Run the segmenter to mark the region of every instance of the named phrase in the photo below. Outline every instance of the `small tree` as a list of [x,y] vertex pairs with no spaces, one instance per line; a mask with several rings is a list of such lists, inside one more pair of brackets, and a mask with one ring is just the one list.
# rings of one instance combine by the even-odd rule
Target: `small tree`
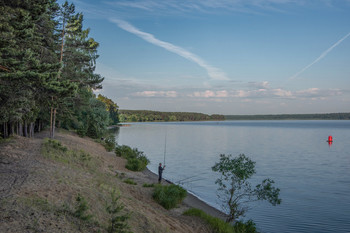
[[273,187],[274,181],[270,179],[263,180],[262,183],[257,185],[253,188],[251,184],[248,180],[250,178],[256,173],[255,168],[255,162],[254,162],[243,154],[240,154],[237,158],[230,155],[221,154],[219,162],[215,164],[212,168],[213,171],[221,173],[221,176],[215,182],[219,186],[218,190],[219,192],[218,196],[223,202],[223,208],[228,214],[226,222],[235,222],[239,217],[244,215],[248,208],[246,204],[250,202],[261,200],[266,200],[275,206],[281,203],[281,199],[279,199],[279,193],[280,189]]

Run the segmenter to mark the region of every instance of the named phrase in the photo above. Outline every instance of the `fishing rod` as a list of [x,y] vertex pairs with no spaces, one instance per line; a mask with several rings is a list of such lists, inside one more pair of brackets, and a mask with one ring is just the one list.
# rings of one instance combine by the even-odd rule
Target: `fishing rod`
[[[187,182],[183,182],[183,181],[192,179],[199,176],[206,174],[208,172],[204,172],[200,173],[196,175],[184,178],[184,179],[179,180],[176,182],[174,183],[185,183]],[[202,178],[200,179],[204,179],[206,178]],[[191,181],[186,181],[189,182]]]
[[164,157],[163,162],[163,166],[165,166],[165,162],[166,152],[167,136],[167,132],[166,130],[165,135],[164,150]]

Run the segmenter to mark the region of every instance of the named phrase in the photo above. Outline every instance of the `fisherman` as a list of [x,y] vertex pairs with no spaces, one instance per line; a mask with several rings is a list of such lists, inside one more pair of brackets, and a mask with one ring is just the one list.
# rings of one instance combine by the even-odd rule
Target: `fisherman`
[[165,164],[162,168],[162,163],[159,163],[158,172],[159,177],[158,180],[159,185],[160,184],[162,179],[162,174],[165,167]]

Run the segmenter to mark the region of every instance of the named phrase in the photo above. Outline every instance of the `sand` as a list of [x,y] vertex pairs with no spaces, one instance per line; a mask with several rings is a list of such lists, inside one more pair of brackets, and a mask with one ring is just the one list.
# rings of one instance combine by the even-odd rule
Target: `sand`
[[[223,218],[223,214],[214,208],[190,194],[186,198],[176,209],[166,210],[152,199],[152,188],[144,188],[143,184],[157,183],[157,176],[148,170],[141,172],[133,172],[125,169],[125,159],[115,156],[114,152],[107,152],[103,146],[88,138],[81,138],[70,132],[57,133],[55,138],[70,150],[83,151],[89,154],[91,161],[87,164],[77,164],[43,156],[41,150],[44,138],[49,136],[47,131],[35,135],[32,139],[20,137],[15,137],[9,141],[0,143],[0,232],[105,232],[108,224],[109,215],[105,211],[107,203],[110,203],[110,193],[115,189],[120,196],[119,203],[124,206],[124,213],[130,214],[128,224],[132,232],[195,232],[202,233],[211,232],[210,228],[199,218],[181,215],[184,211],[192,207],[201,209],[211,215]],[[75,198],[78,194],[82,195],[86,200],[89,207],[88,213],[93,214],[93,220],[89,222],[78,219],[71,214],[76,204]],[[125,183],[125,179],[131,179],[138,184],[132,185]]]

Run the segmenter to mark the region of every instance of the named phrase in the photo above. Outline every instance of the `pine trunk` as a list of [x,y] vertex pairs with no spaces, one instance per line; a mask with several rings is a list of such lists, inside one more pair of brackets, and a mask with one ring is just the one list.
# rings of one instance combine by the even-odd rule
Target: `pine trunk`
[[50,117],[50,137],[52,140],[53,136],[53,108],[51,108]]
[[24,135],[22,136],[27,137],[28,137],[28,132],[27,121],[24,121]]
[[14,135],[15,133],[14,128],[14,124],[12,123],[10,123],[11,130],[10,135]]
[[22,123],[19,123],[18,127],[19,129],[19,135],[22,136],[23,136],[23,127]]
[[56,115],[56,108],[54,110],[53,117],[53,121],[52,125],[53,123],[52,132],[52,138],[54,138],[55,131],[55,127]]
[[35,123],[31,122],[29,128],[29,136],[30,138],[34,137],[34,124]]

